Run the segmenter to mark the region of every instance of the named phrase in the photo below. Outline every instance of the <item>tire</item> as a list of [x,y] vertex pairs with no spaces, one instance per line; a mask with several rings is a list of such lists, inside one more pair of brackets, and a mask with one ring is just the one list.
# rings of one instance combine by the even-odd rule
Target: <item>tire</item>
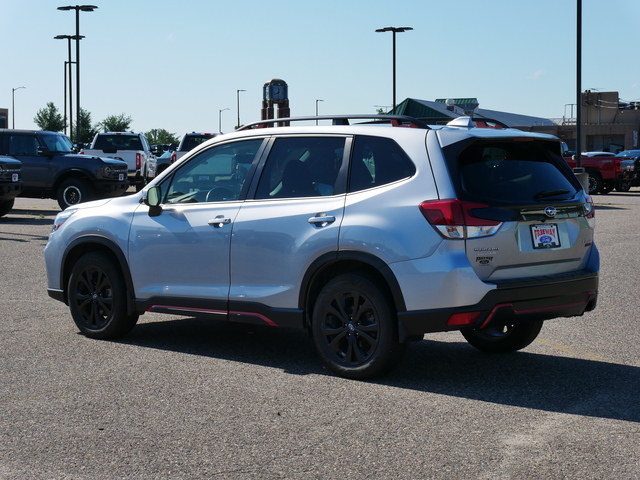
[[615,188],[616,191],[621,192],[627,192],[630,190],[631,186],[631,182],[629,181],[623,181],[625,182],[620,182],[616,183]]
[[135,188],[136,192],[140,192],[147,184],[147,182],[146,178],[143,177],[139,179],[139,181],[135,184]]
[[13,207],[14,203],[14,199],[10,199],[12,200],[1,201],[0,204],[0,217],[4,216],[5,215],[10,212]]
[[607,194],[614,190],[614,183],[610,181],[606,181],[608,182],[603,182],[603,186],[601,190],[602,195],[603,194]]
[[138,314],[127,314],[127,292],[121,272],[112,259],[103,252],[91,252],[80,257],[72,267],[68,285],[68,301],[72,317],[76,325],[85,336],[98,339],[110,339],[122,337],[134,327],[138,319]]
[[86,180],[79,178],[70,178],[62,182],[57,189],[57,200],[61,209],[64,210],[70,206],[85,202],[93,199],[93,190]]
[[321,358],[327,367],[342,377],[357,379],[370,378],[381,374],[393,367],[399,360],[406,345],[398,343],[397,322],[389,299],[378,286],[359,274],[344,274],[333,279],[326,284],[318,296],[313,311],[311,329],[314,343]]
[[460,331],[469,344],[482,351],[489,353],[508,353],[522,349],[531,344],[537,337],[541,329],[543,321],[539,320],[515,325],[509,325],[502,327],[497,327],[482,329],[469,329]]
[[596,194],[601,191],[603,186],[603,182],[602,178],[599,173],[592,172],[588,172],[589,178],[589,194],[592,195]]

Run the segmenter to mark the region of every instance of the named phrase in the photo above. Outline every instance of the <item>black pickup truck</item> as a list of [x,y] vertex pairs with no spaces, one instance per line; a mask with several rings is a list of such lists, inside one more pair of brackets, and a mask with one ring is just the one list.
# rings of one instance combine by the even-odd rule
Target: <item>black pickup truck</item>
[[13,157],[22,163],[22,179],[24,183],[23,190],[20,196],[34,198],[52,198],[57,200],[60,208],[64,209],[72,205],[90,200],[123,195],[129,186],[127,175],[127,165],[123,160],[76,154],[70,140],[63,134],[54,132],[27,130],[0,129],[0,154]]
[[0,155],[0,217],[6,215],[13,207],[15,197],[22,191],[23,185],[21,178],[21,171],[22,165],[20,161],[10,157]]

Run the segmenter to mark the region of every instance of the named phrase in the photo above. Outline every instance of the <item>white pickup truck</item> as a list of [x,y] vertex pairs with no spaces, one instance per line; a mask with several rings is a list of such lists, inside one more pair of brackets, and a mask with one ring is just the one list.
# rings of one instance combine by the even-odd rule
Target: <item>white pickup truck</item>
[[123,132],[107,132],[96,134],[90,148],[79,152],[88,155],[117,158],[125,161],[128,166],[128,175],[130,184],[135,185],[137,191],[141,190],[147,183],[151,179],[156,176],[156,158],[151,151],[150,146],[145,136],[141,133]]

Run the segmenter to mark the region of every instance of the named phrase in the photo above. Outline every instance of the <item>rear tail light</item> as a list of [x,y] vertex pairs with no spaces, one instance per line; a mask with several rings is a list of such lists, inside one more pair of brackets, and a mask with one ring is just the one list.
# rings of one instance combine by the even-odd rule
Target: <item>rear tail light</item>
[[422,214],[425,218],[444,238],[453,239],[464,239],[484,237],[494,235],[500,228],[503,222],[479,218],[474,215],[474,210],[479,209],[488,208],[488,205],[479,203],[462,201],[455,199],[446,200],[426,201],[420,204],[419,208]]
[[585,215],[588,219],[592,219],[595,218],[595,209],[594,202],[592,196],[588,195],[587,197],[586,195],[585,207],[585,211],[586,215]]
[[591,229],[595,229],[595,207],[594,202],[592,197],[588,195],[585,202],[584,206],[585,212],[585,216]]
[[176,161],[177,157],[175,152],[171,154],[171,163],[174,163]]
[[142,154],[140,153],[136,153],[136,169],[140,169],[142,165]]

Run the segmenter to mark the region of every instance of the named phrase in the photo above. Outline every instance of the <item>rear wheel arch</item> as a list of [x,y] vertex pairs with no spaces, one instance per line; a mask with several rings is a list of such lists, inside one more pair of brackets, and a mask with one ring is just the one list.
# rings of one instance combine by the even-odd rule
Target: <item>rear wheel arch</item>
[[311,317],[318,294],[330,280],[340,275],[348,273],[357,273],[363,275],[378,286],[387,296],[391,303],[391,307],[395,312],[407,310],[404,299],[398,282],[394,274],[385,262],[379,258],[372,255],[360,252],[335,252],[318,257],[312,264],[305,274],[300,291],[299,307],[305,311],[305,326],[309,327],[311,323]]

